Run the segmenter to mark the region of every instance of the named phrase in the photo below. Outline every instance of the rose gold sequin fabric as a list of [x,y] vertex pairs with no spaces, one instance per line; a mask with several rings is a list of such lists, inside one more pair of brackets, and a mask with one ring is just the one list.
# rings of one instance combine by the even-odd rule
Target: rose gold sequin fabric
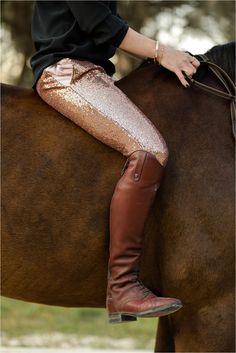
[[66,58],[63,58],[56,63],[47,67],[43,72],[36,85],[36,89],[41,98],[48,104],[99,140],[120,152],[127,157],[136,150],[142,149],[153,153],[161,164],[165,165],[168,152],[164,139],[151,121],[146,116],[114,83],[117,79],[115,76],[111,77],[107,74],[104,68],[89,61]]

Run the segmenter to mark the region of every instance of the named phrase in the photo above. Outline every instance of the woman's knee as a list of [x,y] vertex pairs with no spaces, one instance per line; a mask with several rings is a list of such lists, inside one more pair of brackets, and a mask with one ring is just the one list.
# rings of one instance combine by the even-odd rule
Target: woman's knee
[[149,147],[149,151],[154,154],[154,155],[158,161],[162,166],[165,166],[167,163],[169,155],[168,147],[166,142],[164,138],[158,129],[155,129],[156,134],[156,138],[153,144],[151,150]]
[[154,155],[159,163],[164,167],[165,167],[168,161],[168,155],[169,157],[168,150],[164,151],[166,152],[153,152]]
[[168,147],[166,143],[166,142],[163,137],[159,135],[157,141],[157,143],[154,150],[152,152],[155,156],[158,161],[162,166],[166,166],[167,162],[168,162],[169,152]]
[[138,145],[134,145],[128,147],[130,148],[125,148],[125,149],[122,154],[128,158],[134,151],[138,150],[142,150],[153,154],[156,158],[159,163],[164,167],[165,167],[168,161],[169,153],[169,151],[166,143],[164,139],[162,137],[160,141],[160,139],[158,139],[157,143],[150,148],[150,146]]
[[165,149],[159,150],[151,150],[143,147],[137,148],[133,150],[128,153],[124,154],[128,159],[132,153],[138,150],[142,150],[147,152],[153,154],[159,163],[164,167],[165,167],[168,161],[169,153],[167,146],[166,145]]

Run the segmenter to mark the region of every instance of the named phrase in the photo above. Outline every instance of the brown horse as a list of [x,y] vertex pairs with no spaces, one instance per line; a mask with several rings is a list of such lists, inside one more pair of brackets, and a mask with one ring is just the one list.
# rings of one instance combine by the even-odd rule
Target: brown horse
[[[156,351],[183,352],[234,352],[234,344],[234,143],[231,132],[229,103],[224,99],[210,95],[194,87],[184,88],[173,73],[150,62],[146,62],[116,83],[141,109],[159,129],[169,145],[170,157],[165,176],[146,226],[145,252],[142,259],[141,278],[146,285],[156,293],[181,299],[184,306],[180,311],[159,320]],[[3,85],[2,100],[2,295],[26,301],[69,307],[105,307],[105,301],[109,232],[109,206],[113,191],[126,158],[94,138],[44,103],[32,90]],[[222,67],[234,79],[234,45],[231,43],[214,47],[206,53],[208,57]],[[196,76],[207,85],[222,89],[222,85],[206,66],[201,65]]]

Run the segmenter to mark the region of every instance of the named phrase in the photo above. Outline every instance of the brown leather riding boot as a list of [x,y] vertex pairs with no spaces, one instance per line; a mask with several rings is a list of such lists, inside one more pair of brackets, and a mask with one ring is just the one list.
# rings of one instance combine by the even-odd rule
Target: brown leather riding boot
[[180,300],[172,298],[158,297],[142,284],[138,278],[140,257],[144,238],[144,226],[161,180],[164,168],[159,163],[156,158],[152,153],[142,150],[137,150],[128,157],[123,170],[123,174],[117,184],[111,201],[110,210],[110,254],[108,266],[108,280],[106,305],[108,312],[110,323],[116,323],[126,321],[134,321],[138,317],[144,317],[163,316],[174,312],[181,308],[182,304]]

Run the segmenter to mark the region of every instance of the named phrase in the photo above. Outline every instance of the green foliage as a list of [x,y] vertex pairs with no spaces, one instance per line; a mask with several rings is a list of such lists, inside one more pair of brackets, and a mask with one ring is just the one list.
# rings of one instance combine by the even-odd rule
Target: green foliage
[[81,309],[56,307],[29,303],[6,298],[2,298],[2,330],[4,339],[2,344],[6,345],[10,338],[33,335],[48,335],[56,333],[63,333],[65,337],[74,334],[80,339],[90,336],[96,336],[100,339],[91,346],[104,347],[110,344],[102,341],[107,338],[117,340],[119,346],[119,339],[133,339],[134,344],[134,348],[141,349],[153,349],[156,334],[157,324],[157,319],[153,318],[145,319],[140,319],[135,322],[114,325],[108,324],[106,309],[95,309],[85,308]]

